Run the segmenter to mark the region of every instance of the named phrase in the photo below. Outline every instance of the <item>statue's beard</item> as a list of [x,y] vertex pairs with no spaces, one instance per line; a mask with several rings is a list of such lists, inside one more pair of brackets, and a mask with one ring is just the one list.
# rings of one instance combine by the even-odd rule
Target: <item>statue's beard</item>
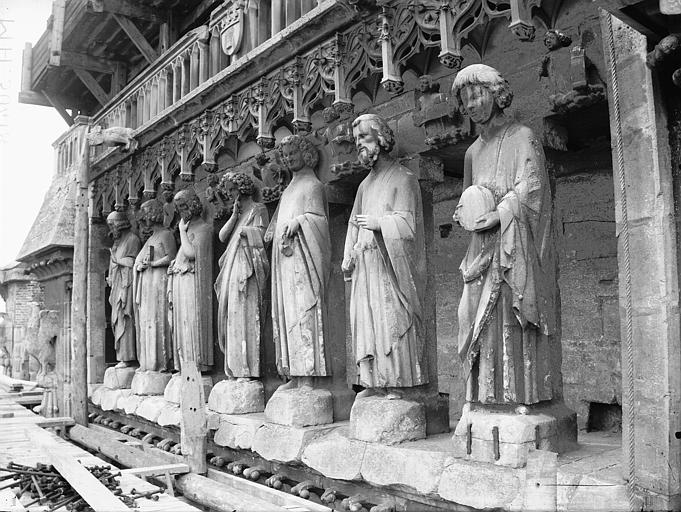
[[118,240],[121,238],[122,232],[118,230],[114,231],[112,231],[111,230],[110,235],[113,240]]
[[181,217],[187,224],[193,217],[193,216],[190,211],[186,213],[181,215]]
[[374,166],[374,165],[377,160],[380,153],[380,147],[377,145],[370,147],[364,146],[360,147],[358,153],[358,159],[360,164],[366,168],[370,168]]

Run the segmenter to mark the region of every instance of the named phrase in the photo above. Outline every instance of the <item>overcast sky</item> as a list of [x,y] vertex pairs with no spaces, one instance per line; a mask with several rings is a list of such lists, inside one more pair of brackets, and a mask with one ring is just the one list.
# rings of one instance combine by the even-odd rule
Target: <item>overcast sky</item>
[[[26,42],[35,44],[46,28],[46,22],[51,13],[52,0],[0,0],[0,267],[14,260],[39,210],[50,182],[53,171],[54,154],[52,144],[68,127],[65,122],[53,108],[19,104],[17,100],[21,79],[22,51]],[[4,309],[4,304],[0,304],[0,311]]]

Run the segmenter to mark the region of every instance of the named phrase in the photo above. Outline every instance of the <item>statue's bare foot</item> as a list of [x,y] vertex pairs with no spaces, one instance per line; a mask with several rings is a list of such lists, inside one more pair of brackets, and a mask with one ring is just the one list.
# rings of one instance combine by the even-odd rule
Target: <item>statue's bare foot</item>
[[402,399],[403,397],[403,392],[397,388],[389,388],[386,393],[385,398],[389,400],[393,400]]
[[313,390],[313,382],[312,377],[299,377],[298,380],[298,389],[299,387],[302,391],[306,391],[308,392]]
[[366,398],[379,394],[378,391],[374,388],[367,388],[357,394],[356,398],[360,399],[361,398]]
[[130,365],[128,362],[124,361],[119,361],[115,366],[115,368],[126,368],[130,366]]
[[279,386],[278,390],[286,390],[291,389],[295,387],[295,383],[294,379],[291,379],[291,380],[280,386]]

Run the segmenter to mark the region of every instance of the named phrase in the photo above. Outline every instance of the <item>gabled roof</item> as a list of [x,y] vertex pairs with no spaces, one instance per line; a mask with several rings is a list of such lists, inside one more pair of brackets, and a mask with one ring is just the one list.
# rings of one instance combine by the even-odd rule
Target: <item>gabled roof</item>
[[50,187],[46,194],[40,210],[17,256],[17,261],[27,262],[34,256],[53,248],[65,247],[72,248],[74,241],[74,227],[77,166],[74,165],[59,173],[54,174]]

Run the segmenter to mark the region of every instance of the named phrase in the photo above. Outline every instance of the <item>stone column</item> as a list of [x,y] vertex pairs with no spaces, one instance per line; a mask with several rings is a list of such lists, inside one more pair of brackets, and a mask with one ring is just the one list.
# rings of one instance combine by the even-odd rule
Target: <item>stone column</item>
[[190,80],[189,91],[194,90],[198,86],[199,82],[200,62],[199,53],[199,44],[197,43],[193,45],[190,54]]
[[285,0],[272,0],[271,15],[271,36],[273,36],[283,29],[282,21],[282,17],[284,8],[284,4]]
[[220,33],[216,30],[212,30],[209,44],[210,64],[210,73],[209,73],[211,77],[218,73],[221,69],[220,65],[221,59],[221,55],[222,51],[220,41]]
[[615,188],[616,217],[618,241],[619,295],[622,339],[623,439],[624,464],[634,495],[633,507],[648,510],[679,510],[681,503],[681,359],[677,238],[674,213],[673,181],[666,116],[657,85],[646,64],[647,44],[646,37],[618,19],[605,13],[601,16],[604,51],[608,65],[608,91]]

